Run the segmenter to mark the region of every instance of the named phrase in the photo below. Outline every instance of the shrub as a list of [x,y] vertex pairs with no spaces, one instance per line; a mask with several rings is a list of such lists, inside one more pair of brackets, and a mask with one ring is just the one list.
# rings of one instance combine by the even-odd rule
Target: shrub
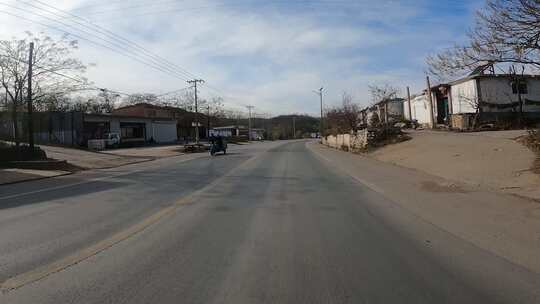
[[540,152],[540,129],[536,129],[538,130],[529,130],[528,133],[529,133],[526,137],[525,139],[525,143],[528,147],[537,152]]
[[8,145],[3,142],[0,146],[0,161],[17,161],[40,160],[47,160],[46,153],[38,147],[34,147],[34,149],[30,149],[29,145],[20,145],[19,147],[13,146]]

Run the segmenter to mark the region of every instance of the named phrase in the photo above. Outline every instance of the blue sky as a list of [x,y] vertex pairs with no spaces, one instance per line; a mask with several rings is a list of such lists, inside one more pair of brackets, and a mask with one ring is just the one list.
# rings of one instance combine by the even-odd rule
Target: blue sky
[[[403,88],[410,85],[413,92],[421,90],[424,85],[425,56],[465,40],[467,29],[472,26],[474,11],[483,5],[483,0],[430,1],[426,0],[393,1],[295,0],[252,1],[240,0],[220,1],[214,0],[190,1],[156,0],[110,1],[100,0],[47,1],[47,3],[71,11],[137,43],[207,81],[211,88],[203,87],[200,92],[204,97],[223,96],[228,107],[239,109],[248,104],[254,105],[258,113],[284,114],[292,112],[314,114],[318,112],[317,98],[311,91],[322,86],[326,88],[325,100],[328,106],[339,104],[343,91],[352,94],[355,102],[366,105],[371,101],[366,87],[370,84],[387,83]],[[97,64],[88,71],[87,76],[99,86],[130,92],[165,92],[186,86],[185,82],[154,70],[121,55],[83,41],[78,54],[85,62]],[[0,40],[29,30],[43,30],[52,35],[60,33],[29,23],[7,17],[0,19]],[[37,16],[23,12],[27,17],[39,20]],[[23,8],[24,4],[8,1]]]

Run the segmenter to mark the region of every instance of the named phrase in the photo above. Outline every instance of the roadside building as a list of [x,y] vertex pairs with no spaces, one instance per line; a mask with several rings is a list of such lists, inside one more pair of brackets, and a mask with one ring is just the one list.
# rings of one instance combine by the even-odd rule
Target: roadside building
[[82,142],[84,143],[89,140],[94,139],[104,139],[106,134],[113,133],[119,134],[123,145],[133,145],[149,143],[173,143],[177,141],[176,125],[176,121],[172,119],[160,118],[149,118],[138,116],[131,116],[108,114],[85,114],[83,119]]
[[429,125],[430,123],[429,108],[429,104],[428,99],[426,94],[422,94],[420,95],[415,95],[411,96],[410,106],[411,108],[410,117],[408,110],[409,105],[409,101],[405,101],[404,104],[405,112],[404,110],[405,115],[405,119],[412,121],[416,121],[418,124],[425,125]]
[[463,78],[450,83],[451,87],[451,108],[452,118],[451,125],[455,128],[461,129],[470,127],[473,119],[478,113],[478,119],[480,123],[485,122],[507,121],[516,118],[520,112],[520,99],[521,101],[524,118],[536,121],[540,120],[540,75],[530,75],[488,74],[479,74]]
[[[146,103],[139,103],[137,104],[125,106],[114,110],[112,114],[123,116],[134,116],[157,119],[171,119],[176,121],[176,129],[177,139],[186,141],[193,140],[196,136],[196,114],[177,107],[163,106],[159,106]],[[206,125],[208,117],[200,112],[198,115],[199,127],[199,138],[207,138],[207,129]]]
[[502,123],[514,120],[520,116],[520,103],[524,118],[530,121],[540,121],[540,75],[532,75],[490,74],[485,74],[482,70],[468,76],[446,84],[440,84],[429,88],[432,99],[432,108],[430,109],[428,97],[425,89],[422,94],[411,97],[411,118],[408,113],[408,101],[403,102],[404,115],[406,119],[416,120],[420,125],[431,125],[430,110],[433,111],[433,125],[445,125],[455,129],[468,129],[473,127],[477,124],[488,123]]
[[360,120],[364,124],[370,126],[374,121],[374,116],[377,116],[380,123],[384,123],[391,124],[401,121],[403,119],[404,111],[403,102],[404,104],[404,99],[400,98],[393,98],[388,100],[384,100],[377,103],[360,112]]
[[[452,107],[450,92],[451,86],[447,84],[439,84],[431,88],[432,106],[434,125],[440,125],[449,124]],[[404,100],[403,104],[404,118],[408,120],[416,121],[419,125],[431,126],[431,115],[429,111],[429,97],[425,90],[419,95],[415,95],[411,96],[411,113],[412,117],[409,117],[409,111],[408,109],[409,105],[407,100]]]

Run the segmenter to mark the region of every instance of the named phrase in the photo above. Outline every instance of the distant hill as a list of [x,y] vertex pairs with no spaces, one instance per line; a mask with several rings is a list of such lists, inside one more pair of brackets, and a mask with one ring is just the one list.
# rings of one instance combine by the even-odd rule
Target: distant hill
[[[319,132],[319,118],[313,117],[306,115],[293,114],[295,115],[283,115],[270,118],[252,118],[252,128],[264,129],[267,136],[273,139],[289,139],[294,138],[293,129],[293,120],[295,121],[296,131],[296,138],[309,137],[313,133]],[[215,124],[220,126],[235,125],[248,126],[248,119],[246,118],[232,119],[222,118]]]
[[305,115],[282,115],[272,118],[271,119],[272,130],[271,134],[274,139],[287,139],[294,138],[293,131],[293,119],[295,126],[296,134],[296,138],[309,137],[311,133],[317,133],[319,130],[319,120],[320,119]]

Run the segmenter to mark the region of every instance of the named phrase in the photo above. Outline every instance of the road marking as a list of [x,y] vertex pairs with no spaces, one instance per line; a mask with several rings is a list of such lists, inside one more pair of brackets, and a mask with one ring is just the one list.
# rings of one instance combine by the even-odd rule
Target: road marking
[[[385,194],[385,191],[381,189],[381,188],[370,182],[366,181],[366,180],[359,177],[351,174],[342,169],[337,166],[336,165],[336,169],[338,169],[343,172],[347,175],[349,176],[357,182],[373,191],[378,193],[381,194]],[[313,149],[307,146],[307,144],[306,143],[306,147],[318,157],[330,163],[334,163],[334,162]]]
[[42,279],[52,274],[63,270],[80,262],[105,250],[120,242],[141,231],[168,215],[174,212],[178,207],[176,204],[161,210],[137,224],[113,236],[83,250],[67,257],[36,269],[16,276],[9,279],[1,284],[0,289],[3,293],[19,288],[25,285]]
[[[107,180],[128,175],[145,171],[148,169],[138,169],[140,170],[135,170],[104,177],[98,178],[89,179],[84,181],[63,185],[40,189],[32,191],[21,193],[0,197],[0,200],[5,200],[25,196],[35,194],[67,188],[81,185],[94,182]],[[196,159],[202,157],[194,157],[177,161],[180,163]]]
[[361,184],[365,186],[371,190],[380,194],[385,194],[385,191],[380,188],[372,183],[365,180],[356,176],[349,174],[347,174],[351,177],[356,181]]
[[307,149],[308,147],[308,150],[312,151],[315,155],[324,160],[330,163],[334,162],[333,161],[327,158],[321,154],[317,152],[310,148],[310,146],[313,144],[306,142],[305,145]]
[[93,245],[71,255],[56,261],[10,278],[0,284],[0,292],[5,293],[20,288],[26,285],[40,280],[50,275],[61,271],[79,263],[133,236],[176,212],[182,206],[193,202],[196,197],[214,187],[230,176],[234,174],[248,164],[261,157],[259,155],[250,158],[241,163],[235,168],[204,187],[176,201],[173,205],[164,208],[144,219],[138,223],[112,236]]

